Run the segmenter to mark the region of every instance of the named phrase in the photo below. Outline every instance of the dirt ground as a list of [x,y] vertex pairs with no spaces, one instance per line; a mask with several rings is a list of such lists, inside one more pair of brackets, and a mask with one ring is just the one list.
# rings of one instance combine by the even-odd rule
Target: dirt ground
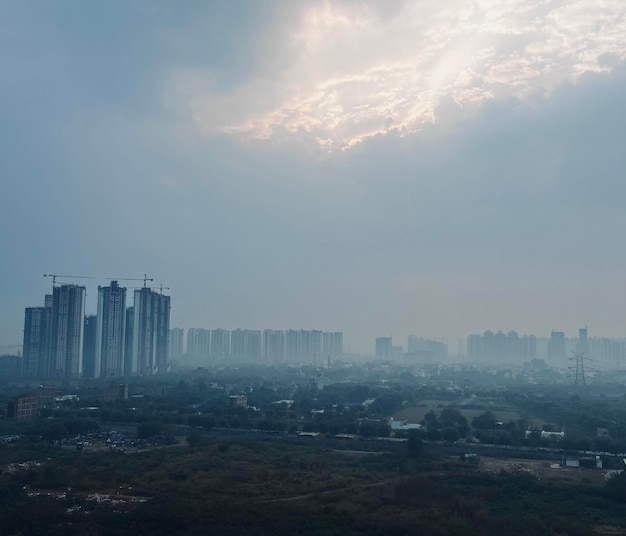
[[580,468],[568,468],[560,467],[558,462],[541,460],[506,459],[481,457],[478,462],[479,469],[486,472],[497,473],[501,471],[510,472],[524,471],[540,479],[559,479],[564,480],[589,482],[597,484],[603,484],[615,471]]

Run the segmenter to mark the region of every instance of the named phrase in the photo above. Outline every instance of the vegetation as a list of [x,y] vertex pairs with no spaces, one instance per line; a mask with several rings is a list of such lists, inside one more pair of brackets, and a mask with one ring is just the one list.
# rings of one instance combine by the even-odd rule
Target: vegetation
[[[192,375],[142,379],[129,386],[129,400],[106,400],[106,383],[86,382],[77,388],[80,402],[67,402],[43,410],[41,418],[27,423],[0,419],[0,435],[13,438],[0,445],[0,533],[5,534],[355,534],[564,534],[626,533],[626,476],[616,476],[603,486],[594,478],[574,481],[540,479],[520,469],[512,473],[486,472],[487,463],[461,463],[458,456],[480,441],[485,447],[474,451],[510,456],[513,451],[531,458],[581,450],[626,452],[626,415],[623,386],[604,386],[581,396],[565,386],[511,383],[497,372],[493,377],[472,369],[433,369],[430,381],[420,384],[408,370],[380,382],[380,370],[351,369],[349,373],[362,379],[348,382],[346,369],[330,370],[334,382],[322,389],[315,388],[301,369],[220,370]],[[422,430],[392,430],[388,418],[419,412]],[[103,433],[108,442],[97,449],[81,450],[87,434]],[[230,394],[246,394],[248,407],[230,406]],[[567,429],[564,439],[541,437],[540,430],[558,431]],[[321,432],[319,437],[297,437],[299,432]],[[599,437],[598,427],[609,432]],[[539,447],[556,449],[545,453]]]
[[[329,443],[313,439],[299,440],[237,438],[203,434],[195,430],[188,435],[195,438],[189,445],[135,452],[80,452],[60,447],[4,447],[0,452],[3,470],[0,503],[0,524],[3,534],[327,534],[469,534],[484,535],[509,534],[542,535],[561,534],[590,535],[596,525],[626,526],[626,477],[615,477],[606,487],[561,481],[543,482],[525,473],[491,474],[452,458],[425,454],[418,434],[412,433],[406,443],[357,442]],[[96,493],[135,502],[98,503],[88,498]],[[39,461],[24,469],[8,469],[13,462]]]

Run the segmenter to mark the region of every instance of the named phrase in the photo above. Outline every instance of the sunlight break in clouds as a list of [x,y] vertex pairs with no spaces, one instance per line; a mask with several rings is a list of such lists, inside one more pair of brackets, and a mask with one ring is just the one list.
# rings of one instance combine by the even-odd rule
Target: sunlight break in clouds
[[[407,134],[436,121],[436,109],[443,99],[451,99],[467,111],[487,100],[510,97],[523,98],[539,91],[549,91],[564,81],[575,82],[582,73],[607,71],[626,58],[626,8],[623,0],[542,1],[535,0],[443,0],[439,2],[405,2],[381,12],[382,3],[327,1],[305,12],[288,45],[297,50],[292,63],[280,72],[273,73],[274,80],[252,78],[230,96],[196,95],[191,104],[196,121],[204,130],[222,114],[220,129],[247,139],[264,139],[278,142],[290,139],[313,139],[326,150],[346,149],[369,137],[388,132]],[[243,102],[249,103],[253,97],[256,105],[232,121]]]

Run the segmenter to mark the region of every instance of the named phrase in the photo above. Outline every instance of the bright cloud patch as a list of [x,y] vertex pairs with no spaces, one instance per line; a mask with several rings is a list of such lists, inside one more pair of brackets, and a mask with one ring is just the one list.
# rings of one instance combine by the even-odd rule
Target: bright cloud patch
[[626,58],[626,4],[621,0],[538,1],[531,0],[442,0],[438,2],[416,1],[390,4],[397,7],[380,8],[387,3],[325,2],[305,13],[288,46],[296,50],[292,63],[269,79],[253,79],[228,96],[197,94],[190,100],[196,122],[203,128],[215,127],[247,138],[277,141],[296,138],[313,139],[326,150],[346,149],[371,136],[392,131],[402,134],[418,131],[422,125],[436,121],[436,108],[443,99],[452,99],[467,111],[487,100],[513,96],[522,98],[539,90],[550,90],[563,81],[575,81],[582,73],[607,71]]

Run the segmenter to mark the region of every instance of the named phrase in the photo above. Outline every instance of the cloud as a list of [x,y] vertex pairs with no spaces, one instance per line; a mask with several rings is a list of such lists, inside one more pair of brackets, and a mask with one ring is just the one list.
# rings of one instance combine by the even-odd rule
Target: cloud
[[505,3],[493,0],[449,0],[438,2],[402,2],[383,10],[374,2],[341,2],[329,0],[306,8],[282,47],[291,50],[287,57],[281,48],[276,53],[289,60],[278,63],[274,71],[251,77],[228,94],[212,90],[210,72],[190,71],[177,73],[174,80],[180,98],[198,129],[204,132],[223,131],[244,139],[313,141],[325,151],[343,150],[374,136],[389,133],[407,135],[437,121],[436,110],[444,100],[451,98],[463,115],[470,114],[487,101],[513,97],[526,100],[540,92],[546,94],[564,82],[576,82],[584,72],[607,72],[626,58],[626,8],[621,0],[550,2],[514,0]]

